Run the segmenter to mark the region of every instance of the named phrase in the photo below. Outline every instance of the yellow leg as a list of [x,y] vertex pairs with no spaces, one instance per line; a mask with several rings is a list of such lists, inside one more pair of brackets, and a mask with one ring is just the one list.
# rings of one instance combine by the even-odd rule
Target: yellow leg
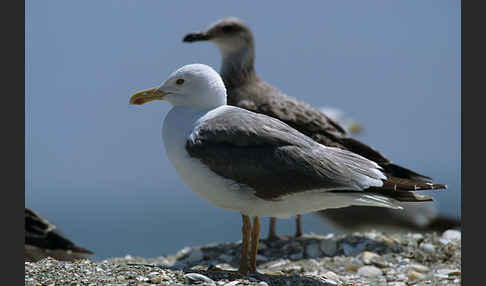
[[240,262],[239,271],[240,273],[245,275],[248,274],[249,270],[248,259],[248,250],[250,241],[251,231],[251,224],[250,217],[242,214],[242,219],[243,223],[242,228],[242,237],[241,258]]
[[303,233],[302,232],[301,216],[299,213],[296,217],[296,230],[295,237],[301,237]]
[[260,224],[259,217],[254,215],[253,220],[253,228],[251,234],[251,244],[250,267],[250,271],[255,272],[256,272],[256,257],[258,250],[258,245],[260,234]]
[[267,239],[268,240],[278,240],[279,238],[276,233],[276,218],[272,217],[270,219],[269,229],[269,233]]

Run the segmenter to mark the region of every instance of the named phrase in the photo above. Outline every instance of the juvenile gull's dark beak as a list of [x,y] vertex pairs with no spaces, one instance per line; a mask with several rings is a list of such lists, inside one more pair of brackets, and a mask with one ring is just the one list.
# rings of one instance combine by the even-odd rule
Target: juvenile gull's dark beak
[[203,41],[207,41],[211,39],[211,38],[207,33],[203,32],[198,32],[200,33],[190,33],[186,35],[183,39],[183,42],[190,42]]

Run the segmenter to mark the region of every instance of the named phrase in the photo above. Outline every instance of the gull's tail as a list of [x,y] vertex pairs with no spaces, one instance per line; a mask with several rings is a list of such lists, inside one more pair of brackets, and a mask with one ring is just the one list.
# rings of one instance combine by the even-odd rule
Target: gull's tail
[[399,178],[393,177],[389,177],[385,180],[383,180],[384,184],[380,187],[370,187],[367,191],[375,192],[395,199],[399,201],[406,201],[410,202],[417,201],[432,201],[432,198],[430,196],[418,194],[414,193],[414,191],[425,190],[434,190],[447,189],[447,185],[433,183],[420,180]]

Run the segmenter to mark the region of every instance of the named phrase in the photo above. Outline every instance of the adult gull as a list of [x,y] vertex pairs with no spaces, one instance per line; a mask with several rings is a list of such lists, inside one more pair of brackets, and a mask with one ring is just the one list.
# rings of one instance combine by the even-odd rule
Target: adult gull
[[397,201],[428,201],[430,197],[413,193],[417,190],[445,188],[444,184],[418,183],[394,177],[383,172],[383,168],[375,162],[350,151],[321,144],[278,119],[227,104],[226,90],[221,76],[209,66],[200,64],[191,64],[178,69],[160,86],[135,93],[130,99],[131,104],[141,105],[154,100],[165,100],[173,105],[163,122],[162,136],[168,158],[184,182],[194,191],[211,203],[221,208],[240,212],[243,220],[242,235],[242,250],[239,271],[244,274],[256,271],[256,259],[260,229],[259,216],[267,216],[283,218],[324,209],[357,205],[399,208]]
[[[318,142],[331,147],[336,147],[354,152],[379,164],[388,175],[413,181],[418,184],[430,182],[431,178],[402,167],[393,163],[377,151],[365,144],[349,136],[345,128],[317,109],[283,93],[273,86],[260,79],[257,75],[254,68],[255,54],[254,37],[249,27],[238,18],[230,17],[218,21],[210,25],[204,31],[187,34],[183,39],[184,42],[190,42],[209,41],[218,47],[222,56],[222,63],[220,73],[226,86],[228,95],[228,104],[273,117],[282,121]],[[277,239],[275,229],[275,219],[271,219],[269,234],[269,238]],[[297,225],[296,236],[302,235],[300,216],[296,218]]]

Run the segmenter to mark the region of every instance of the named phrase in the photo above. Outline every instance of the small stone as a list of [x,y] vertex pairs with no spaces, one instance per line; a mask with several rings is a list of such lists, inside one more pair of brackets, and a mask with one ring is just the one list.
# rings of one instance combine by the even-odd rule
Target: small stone
[[421,240],[423,239],[423,235],[419,233],[413,233],[411,237],[415,240]]
[[191,263],[199,262],[199,261],[203,260],[204,255],[201,249],[197,248],[194,248],[190,253],[188,257],[187,257],[185,261]]
[[441,243],[446,244],[453,241],[460,240],[461,240],[461,232],[457,230],[452,230],[446,230],[442,235],[440,241]]
[[457,269],[439,269],[436,271],[438,274],[450,276],[455,275],[461,275],[461,271]]
[[303,252],[303,249],[300,243],[295,241],[293,241],[289,243],[284,245],[282,249],[283,251],[284,252],[288,254],[293,254],[301,252]]
[[426,273],[430,271],[430,269],[428,267],[421,264],[411,264],[410,267],[412,269],[415,271],[417,271],[421,273]]
[[331,271],[327,271],[329,272],[326,272],[323,276],[329,279],[338,280],[339,280],[339,276],[335,273]]
[[295,260],[299,260],[303,258],[303,253],[301,252],[299,253],[291,254],[289,257],[290,259]]
[[320,256],[321,254],[321,250],[320,252],[319,245],[317,244],[311,244],[306,247],[306,254],[308,258],[315,258]]
[[341,246],[345,255],[348,256],[353,256],[359,253],[360,252],[359,249],[352,246],[346,243],[343,243]]
[[231,262],[233,258],[232,256],[226,254],[222,254],[217,258],[220,259],[222,261],[223,261],[227,263]]
[[379,255],[375,253],[367,251],[366,251],[362,253],[361,258],[364,264],[370,264],[372,263],[371,260],[376,257],[379,257]]
[[257,286],[269,286],[266,282],[262,281],[258,283]]
[[163,281],[163,277],[161,276],[153,276],[155,277],[150,277],[149,282],[154,284],[158,284],[162,282]]
[[408,275],[408,279],[411,281],[417,280],[421,280],[425,278],[427,276],[424,274],[420,273],[416,271],[411,271]]
[[239,284],[241,282],[237,280],[233,281],[232,281],[228,283],[224,284],[224,286],[234,286]]
[[204,282],[205,283],[215,284],[215,282],[211,279],[208,277],[201,274],[195,273],[187,273],[189,274],[185,274],[184,277],[186,280],[185,284],[195,284]]
[[320,243],[320,248],[323,253],[327,256],[332,256],[336,253],[337,249],[337,243],[335,240],[331,239],[322,239]]
[[361,266],[362,265],[356,264],[346,264],[345,266],[345,270],[348,271],[353,272],[357,272],[358,270]]
[[357,274],[361,276],[370,277],[374,277],[383,275],[383,271],[378,268],[374,266],[363,266],[358,269]]
[[259,254],[256,255],[256,260],[258,261],[265,262],[269,260],[267,257]]
[[340,278],[337,274],[331,271],[329,271],[322,275],[326,283],[333,285],[338,285],[341,283]]
[[408,279],[406,275],[403,273],[398,273],[396,277],[398,279],[396,280],[404,281]]
[[278,260],[269,265],[267,265],[267,268],[277,268],[285,265],[290,263],[290,261],[286,259],[282,259]]
[[136,277],[136,280],[139,281],[144,282],[149,280],[149,278],[143,276],[140,276]]
[[424,243],[420,245],[420,248],[426,252],[430,254],[433,254],[435,251],[435,246],[429,243]]
[[177,259],[180,259],[185,257],[188,256],[192,249],[192,248],[187,246],[183,248],[177,252],[175,256],[176,256]]
[[387,285],[390,286],[406,286],[406,283],[402,282],[395,281],[395,282],[388,283]]
[[120,275],[116,277],[118,280],[123,281],[125,280],[125,277],[122,275]]

